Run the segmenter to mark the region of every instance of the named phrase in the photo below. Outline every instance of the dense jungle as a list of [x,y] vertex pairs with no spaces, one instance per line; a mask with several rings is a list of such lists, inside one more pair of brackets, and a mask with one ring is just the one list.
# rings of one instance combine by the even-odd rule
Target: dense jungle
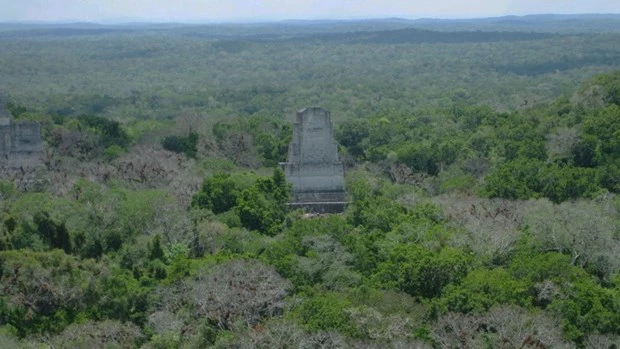
[[[34,168],[0,168],[0,348],[620,348],[620,15],[540,16],[463,20],[286,21],[266,23],[208,24],[34,24],[2,23],[0,27],[0,106],[15,121],[38,121],[44,146],[41,163]],[[285,161],[296,110],[313,105],[330,111],[345,175],[349,204],[344,213],[311,217],[286,208],[291,189],[277,163]]]

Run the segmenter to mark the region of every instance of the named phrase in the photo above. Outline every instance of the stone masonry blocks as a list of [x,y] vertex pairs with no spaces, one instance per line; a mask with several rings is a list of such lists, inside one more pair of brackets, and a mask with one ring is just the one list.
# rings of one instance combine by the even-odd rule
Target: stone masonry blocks
[[292,184],[293,197],[290,206],[297,208],[301,208],[308,212],[319,213],[327,213],[342,212],[346,204],[346,193],[344,185],[344,168],[338,157],[337,145],[333,137],[333,131],[329,112],[321,108],[308,108],[298,111],[294,126],[292,140],[289,148],[287,162],[282,164],[288,181]]

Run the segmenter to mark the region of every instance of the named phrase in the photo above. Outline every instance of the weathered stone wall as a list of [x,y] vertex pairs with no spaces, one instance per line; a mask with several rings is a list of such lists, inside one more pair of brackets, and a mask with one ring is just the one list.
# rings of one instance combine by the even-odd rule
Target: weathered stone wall
[[0,91],[0,123],[4,119],[9,119],[11,115],[7,107],[7,99],[4,94]]
[[13,168],[28,167],[37,165],[40,161],[42,153],[42,142],[40,134],[40,125],[36,122],[25,121],[19,122],[13,122],[7,118],[0,118],[0,167],[9,168]]
[[344,171],[342,163],[338,159],[337,145],[333,137],[333,131],[329,112],[320,108],[306,108],[298,112],[296,121],[294,125],[292,142],[289,147],[287,162],[283,164],[287,180],[292,184],[293,194],[291,206],[296,207],[301,207],[307,211],[314,212],[341,212],[346,204],[346,194],[344,186]]

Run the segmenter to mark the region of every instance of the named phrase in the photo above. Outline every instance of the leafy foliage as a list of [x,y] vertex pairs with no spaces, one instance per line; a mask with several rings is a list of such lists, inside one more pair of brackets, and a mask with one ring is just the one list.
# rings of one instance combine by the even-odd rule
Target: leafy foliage
[[470,261],[461,251],[446,248],[436,255],[420,246],[412,245],[403,245],[390,252],[389,256],[377,266],[377,270],[373,276],[378,287],[394,287],[411,295],[432,298],[440,296],[443,288],[450,284],[457,284],[468,272]]
[[196,157],[198,136],[196,132],[191,132],[188,136],[184,137],[180,136],[167,136],[162,142],[162,146],[164,149],[178,153],[183,153],[187,156],[192,158]]
[[258,179],[253,187],[244,190],[241,194],[237,201],[237,208],[241,224],[245,227],[251,230],[256,230],[271,235],[276,234],[284,221],[286,208],[285,205],[290,195],[290,188],[284,177],[284,172],[277,167],[274,171],[272,178]]
[[229,210],[236,206],[237,200],[239,193],[242,188],[239,188],[239,181],[237,181],[229,175],[220,173],[205,179],[200,192],[194,195],[192,199],[192,206],[196,207],[209,209],[215,213],[221,213]]

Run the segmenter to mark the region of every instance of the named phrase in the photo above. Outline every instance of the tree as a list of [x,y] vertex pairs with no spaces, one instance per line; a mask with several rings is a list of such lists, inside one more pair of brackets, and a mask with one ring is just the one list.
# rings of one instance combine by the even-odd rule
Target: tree
[[85,323],[72,325],[68,327],[59,334],[51,338],[50,342],[55,346],[65,348],[71,347],[76,348],[128,348],[138,346],[146,340],[146,336],[141,332],[139,327],[131,323],[122,323],[116,320],[106,320],[98,322],[90,320]]
[[57,332],[75,320],[78,315],[86,309],[88,301],[86,288],[89,282],[93,280],[94,270],[74,257],[66,254],[61,250],[55,250],[47,252],[34,252],[30,250],[0,251],[0,282],[3,286],[3,291],[0,295],[0,317],[3,323],[13,326],[20,337],[36,333],[51,332]]
[[237,201],[237,209],[241,223],[246,229],[255,230],[270,235],[275,235],[284,219],[284,210],[280,205],[267,194],[263,192],[256,187],[252,187],[244,190],[240,195]]
[[523,222],[522,202],[518,201],[502,199],[482,199],[466,196],[445,196],[435,198],[435,202],[440,203],[448,223],[464,231],[451,235],[452,246],[472,251],[486,263],[501,263],[510,258],[522,233],[519,229]]
[[470,261],[465,254],[455,249],[445,248],[436,254],[420,246],[411,244],[412,245],[401,245],[389,251],[387,259],[379,264],[373,278],[376,285],[382,288],[388,287],[394,287],[413,296],[420,296],[428,298],[438,297],[444,287],[451,283],[458,283],[468,272]]
[[554,133],[547,135],[546,149],[548,155],[548,159],[554,162],[566,162],[571,160],[571,151],[575,145],[579,142],[579,138],[577,134],[578,130],[574,128],[563,127],[556,130]]
[[351,209],[351,213],[348,217],[350,223],[357,226],[361,226],[368,230],[377,229],[385,233],[391,230],[405,219],[407,211],[403,206],[381,195],[365,195],[355,201]]
[[599,270],[595,273],[602,277],[607,278],[620,267],[620,243],[614,236],[613,208],[609,207],[605,202],[597,203],[583,200],[574,202],[567,202],[556,205],[546,200],[531,201],[525,211],[524,220],[531,232],[534,244],[544,251],[554,251],[571,255],[571,264]]
[[347,148],[348,152],[357,159],[360,159],[364,157],[364,145],[363,143],[370,133],[368,122],[365,120],[348,120],[339,124],[336,130],[335,135],[336,140],[342,145]]
[[178,153],[184,153],[187,157],[192,158],[196,157],[197,150],[198,134],[194,132],[190,132],[188,136],[168,136],[164,138],[161,144],[164,149]]
[[542,196],[549,198],[553,202],[558,203],[568,200],[592,195],[600,189],[593,179],[596,173],[593,169],[579,168],[556,164],[546,164],[538,160],[532,160],[521,158],[503,164],[495,171],[485,178],[484,193],[491,198],[522,199],[522,200]]
[[441,348],[477,348],[487,346],[494,348],[545,348],[550,347],[571,349],[575,346],[563,340],[559,324],[545,313],[533,314],[528,313],[525,309],[511,305],[494,306],[486,315],[476,315],[453,313],[442,315],[432,327],[432,337]]
[[83,115],[78,118],[80,126],[100,136],[104,147],[115,145],[125,148],[131,143],[131,139],[119,122],[107,119],[102,117],[91,115]]
[[297,315],[308,330],[315,332],[318,331],[335,330],[343,334],[350,336],[359,336],[359,330],[355,325],[351,316],[346,310],[351,307],[351,303],[337,294],[333,293],[326,293],[307,298],[295,311]]
[[62,223],[58,223],[51,218],[48,212],[39,212],[34,216],[33,220],[37,228],[39,234],[45,242],[49,244],[53,248],[61,248],[67,253],[71,253],[73,250],[73,242],[64,222]]
[[441,349],[461,348],[466,349],[472,349],[481,345],[480,338],[476,338],[476,332],[480,324],[480,317],[475,315],[468,315],[450,312],[444,315],[438,319],[432,331],[432,337]]
[[235,260],[219,264],[209,269],[201,271],[194,281],[189,283],[188,296],[194,307],[194,317],[206,317],[220,330],[230,330],[235,322],[240,321],[248,326],[253,326],[263,319],[268,318],[281,314],[284,308],[284,300],[291,287],[290,283],[278,275],[272,267],[266,266],[257,261]]
[[276,167],[271,178],[259,178],[253,187],[243,190],[237,200],[237,209],[241,223],[245,227],[251,230],[256,230],[269,235],[274,235],[278,232],[285,217],[286,208],[285,204],[290,196],[290,186],[286,181],[282,170]]
[[[440,150],[435,147],[432,147],[428,144],[409,144],[398,150],[398,160],[411,168],[415,171],[428,173],[430,175],[437,175],[439,171],[439,162],[442,161],[438,152]],[[447,163],[451,162],[452,159],[446,159]]]
[[495,268],[493,269],[476,269],[467,274],[459,284],[452,284],[447,286],[442,293],[442,297],[436,303],[440,309],[453,312],[468,313],[483,313],[495,305],[504,304],[512,304],[524,306],[530,303],[530,296],[527,282],[516,279],[509,272],[502,268]]
[[206,178],[203,183],[200,192],[196,194],[192,197],[192,206],[196,207],[209,209],[217,214],[230,210],[237,204],[237,199],[240,193],[240,189],[238,184],[229,174],[218,173],[210,177]]
[[503,164],[489,175],[485,179],[484,193],[491,198],[520,199],[528,199],[537,191],[530,187],[537,185],[540,168],[545,165],[541,162],[522,158],[517,160],[509,162]]
[[149,246],[149,259],[153,260],[158,259],[161,261],[165,261],[165,254],[161,244],[161,238],[159,234],[157,234],[153,239],[152,243]]

